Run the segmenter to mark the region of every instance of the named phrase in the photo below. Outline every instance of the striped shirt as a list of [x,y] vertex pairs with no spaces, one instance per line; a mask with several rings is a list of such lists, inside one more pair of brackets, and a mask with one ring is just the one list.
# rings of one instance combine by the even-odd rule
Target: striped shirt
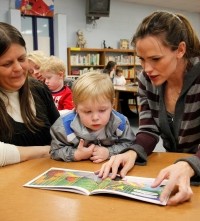
[[200,62],[197,62],[190,71],[186,72],[182,91],[177,101],[175,108],[175,112],[172,119],[172,127],[169,123],[169,117],[165,107],[164,96],[164,92],[165,84],[156,87],[151,82],[145,72],[140,73],[138,78],[139,86],[138,94],[141,107],[140,116],[139,132],[137,134],[136,142],[143,147],[145,152],[149,154],[152,152],[159,140],[160,135],[162,139],[164,148],[169,152],[173,152],[194,153],[191,157],[184,159],[180,159],[187,161],[192,166],[196,173],[200,176]]

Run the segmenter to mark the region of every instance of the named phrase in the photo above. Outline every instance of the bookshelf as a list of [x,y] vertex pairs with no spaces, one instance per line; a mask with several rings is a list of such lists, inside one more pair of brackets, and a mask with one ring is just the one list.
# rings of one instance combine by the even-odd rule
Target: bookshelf
[[130,80],[135,82],[135,51],[133,50],[125,49],[127,50],[119,49],[110,49],[104,48],[106,49],[88,48],[74,48],[70,47],[72,48],[67,48],[67,58],[68,72],[68,76],[78,76],[84,73],[89,71],[96,70],[100,72],[103,70],[107,63],[107,62],[111,60],[116,62],[118,66],[122,68],[123,69],[123,73],[126,79]]

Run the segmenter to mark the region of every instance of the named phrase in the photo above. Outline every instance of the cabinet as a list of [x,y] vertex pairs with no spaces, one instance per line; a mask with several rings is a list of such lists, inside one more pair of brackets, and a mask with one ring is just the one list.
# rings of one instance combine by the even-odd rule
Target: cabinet
[[118,49],[111,49],[83,48],[67,48],[67,53],[68,75],[71,76],[78,76],[84,73],[92,70],[96,70],[100,72],[104,69],[107,63],[107,62],[111,60],[116,62],[118,67],[120,67],[123,69],[123,73],[126,79],[133,81],[135,81],[135,52],[136,51],[127,49],[128,50]]

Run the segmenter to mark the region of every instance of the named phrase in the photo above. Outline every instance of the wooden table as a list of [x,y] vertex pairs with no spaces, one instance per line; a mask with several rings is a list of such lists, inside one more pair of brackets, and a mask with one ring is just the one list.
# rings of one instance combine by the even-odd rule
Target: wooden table
[[137,97],[138,87],[137,85],[133,86],[134,85],[125,85],[123,86],[114,86],[115,92],[115,98],[114,109],[118,111],[119,111],[119,96],[120,92],[132,93],[133,97],[133,100],[134,98],[136,102]]
[[[22,163],[1,168],[0,169],[0,220],[5,221],[101,221],[129,221],[133,220],[142,221],[148,221],[153,220],[160,221],[164,221],[168,220],[173,221],[181,221],[198,220],[200,212],[200,187],[192,187],[194,194],[191,201],[177,206],[160,206],[144,202],[111,195],[104,195],[86,196],[78,194],[66,192],[43,190],[23,187],[24,184],[51,167],[56,167],[94,171],[100,168],[100,164],[94,164],[88,161],[74,162],[69,163],[56,161],[49,159],[37,159]],[[149,158],[148,166],[136,166],[130,171],[128,175],[155,177],[160,169],[172,163],[178,158],[186,155],[187,154],[165,153],[153,153]]]

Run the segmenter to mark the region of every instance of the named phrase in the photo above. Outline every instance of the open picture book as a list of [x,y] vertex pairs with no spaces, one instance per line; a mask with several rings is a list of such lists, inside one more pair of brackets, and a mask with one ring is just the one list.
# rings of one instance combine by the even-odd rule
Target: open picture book
[[109,178],[103,180],[97,176],[94,172],[77,170],[66,169],[60,168],[51,168],[24,185],[24,187],[28,187],[45,189],[52,190],[65,191],[72,192],[80,194],[88,195],[101,194],[112,194],[127,197],[134,199],[156,204],[162,205],[166,205],[167,201],[163,202],[159,200],[160,195],[163,189],[166,184],[166,180],[162,182],[161,186],[154,188],[150,188],[155,178],[150,178],[131,176],[126,176],[123,179],[119,177],[113,180]]

